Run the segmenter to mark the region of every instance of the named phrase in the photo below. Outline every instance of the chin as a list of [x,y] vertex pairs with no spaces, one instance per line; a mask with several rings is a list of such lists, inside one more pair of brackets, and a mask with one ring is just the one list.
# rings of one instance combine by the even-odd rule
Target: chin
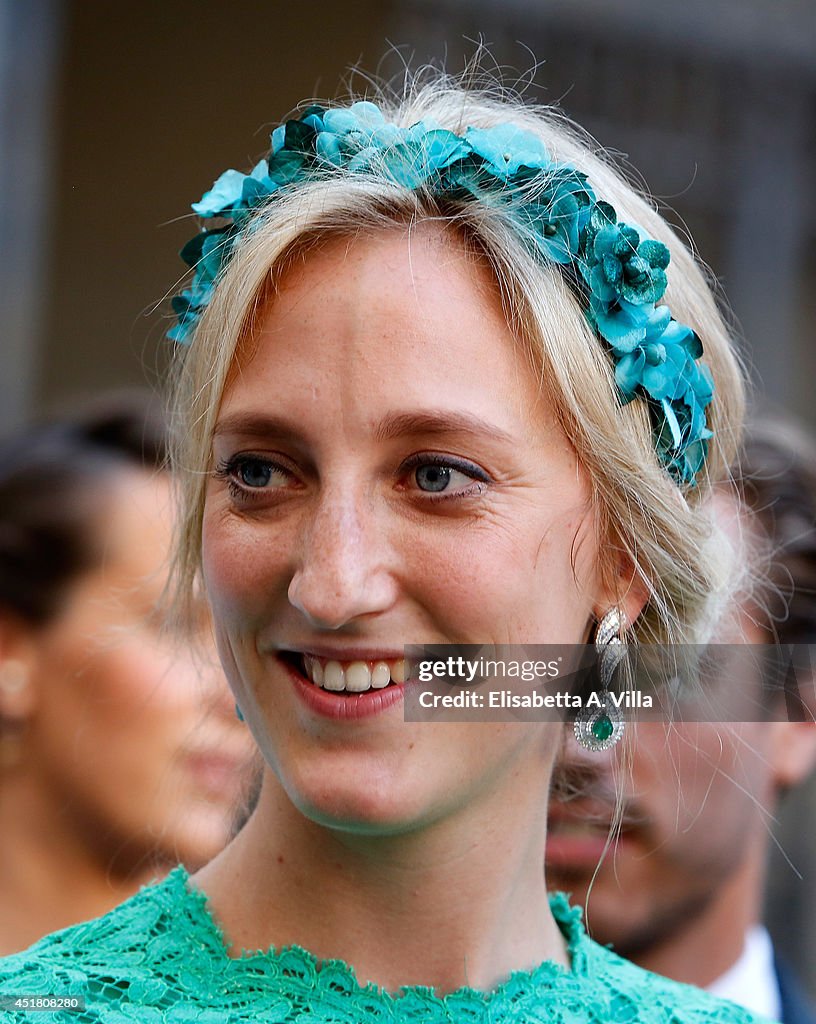
[[221,806],[190,806],[181,810],[163,832],[161,842],[157,847],[157,853],[164,860],[171,863],[181,862],[190,870],[202,867],[220,852],[231,838],[230,817]]
[[401,793],[402,787],[393,784],[339,785],[336,778],[326,782],[323,786],[299,786],[294,789],[287,787],[288,794],[294,805],[305,817],[319,825],[335,830],[364,835],[389,835],[410,831],[422,817],[413,794]]
[[215,829],[202,826],[199,830],[192,831],[177,839],[174,845],[173,855],[166,859],[182,863],[190,870],[196,870],[202,867],[215,857],[225,846],[229,837],[223,829]]

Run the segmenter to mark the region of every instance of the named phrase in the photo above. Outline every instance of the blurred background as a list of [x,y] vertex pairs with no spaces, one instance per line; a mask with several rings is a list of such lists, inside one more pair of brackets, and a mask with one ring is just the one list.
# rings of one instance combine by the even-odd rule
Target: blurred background
[[[713,270],[733,308],[759,393],[815,428],[816,216],[814,177],[816,74],[816,1],[804,0],[358,0],[352,4],[197,0],[0,0],[0,433],[54,406],[72,405],[104,388],[156,380],[167,358],[168,301],[183,269],[176,252],[196,230],[188,207],[227,165],[244,169],[266,150],[268,130],[303,97],[331,97],[351,65],[389,77],[409,63],[443,59],[456,72],[481,39],[510,79],[523,78],[530,98],[558,103],[601,142],[623,152]],[[785,908],[780,922],[771,917],[780,944],[816,984],[807,948],[813,948],[816,883],[799,850],[816,802],[812,789],[795,795],[780,846],[805,878],[802,882],[780,853],[774,868],[773,906]]]

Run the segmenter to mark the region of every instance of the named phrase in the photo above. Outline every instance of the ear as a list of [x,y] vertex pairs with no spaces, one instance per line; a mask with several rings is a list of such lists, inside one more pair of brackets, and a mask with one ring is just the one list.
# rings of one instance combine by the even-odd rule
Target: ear
[[0,720],[22,723],[33,715],[37,702],[37,688],[35,684],[36,646],[31,629],[17,619],[0,616]]
[[777,788],[783,790],[796,786],[805,780],[816,765],[816,722],[774,722],[771,747],[769,757],[772,770],[772,781]]
[[649,600],[649,590],[647,584],[642,580],[630,558],[623,553],[618,553],[615,561],[605,575],[605,581],[598,600],[594,603],[593,612],[598,622],[613,607],[619,608],[623,615],[624,621],[627,626],[633,625]]

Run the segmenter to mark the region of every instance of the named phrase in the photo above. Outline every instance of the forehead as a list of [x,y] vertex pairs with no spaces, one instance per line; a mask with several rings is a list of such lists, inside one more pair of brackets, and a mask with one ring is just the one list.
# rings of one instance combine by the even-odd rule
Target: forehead
[[123,615],[135,614],[140,622],[153,612],[160,600],[166,584],[175,512],[169,474],[150,472],[136,468],[125,468],[113,475],[96,496],[96,506],[93,525],[94,563],[91,568],[73,581],[64,615],[58,622],[59,628],[73,629],[80,623],[91,633],[104,623],[121,622]]
[[398,383],[407,401],[433,408],[457,403],[465,408],[490,401],[495,416],[528,419],[542,414],[551,419],[534,362],[509,326],[497,283],[485,260],[472,252],[452,231],[424,222],[409,229],[395,229],[349,239],[333,239],[289,265],[257,319],[252,343],[244,350],[225,392],[222,415],[238,404],[258,401],[262,390],[278,383],[266,397],[277,406],[295,392],[325,402],[341,382],[346,405],[363,403],[369,410],[392,400]]
[[100,510],[103,517],[100,534],[104,551],[100,572],[109,577],[116,573],[138,585],[149,582],[160,589],[163,585],[163,574],[166,570],[175,516],[172,490],[168,474],[159,472],[154,473],[134,468],[125,470],[113,480]]

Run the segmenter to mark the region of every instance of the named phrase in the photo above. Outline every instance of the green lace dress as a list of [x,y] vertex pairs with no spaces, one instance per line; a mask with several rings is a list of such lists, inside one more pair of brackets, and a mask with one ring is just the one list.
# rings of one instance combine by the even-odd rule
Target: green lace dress
[[[0,1020],[5,1024],[241,1024],[498,1024],[721,1024],[749,1024],[757,1019],[741,1008],[639,969],[590,940],[583,931],[579,910],[570,908],[564,896],[552,897],[552,908],[569,946],[571,970],[548,961],[529,972],[516,972],[489,995],[468,988],[440,998],[427,988],[411,987],[394,996],[357,982],[353,970],[342,961],[318,961],[298,946],[231,958],[203,895],[189,886],[187,874],[179,867],[161,883],[142,889],[137,895],[102,918],[47,936],[28,950],[0,961]],[[84,999],[84,1009],[27,1009],[16,1001],[41,996]]]

